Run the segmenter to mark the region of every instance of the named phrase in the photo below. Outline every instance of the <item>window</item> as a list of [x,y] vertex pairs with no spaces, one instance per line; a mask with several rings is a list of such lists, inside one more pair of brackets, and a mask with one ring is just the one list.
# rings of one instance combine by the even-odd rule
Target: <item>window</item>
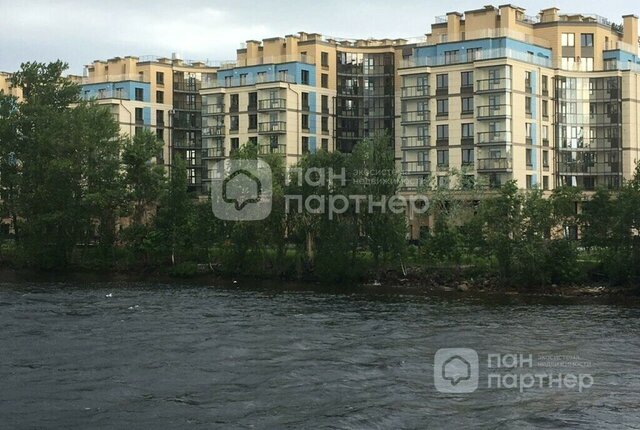
[[186,160],[187,164],[192,166],[196,164],[196,151],[194,150],[187,150],[185,156],[186,154]]
[[531,175],[526,175],[526,188],[528,189],[532,189],[533,187],[533,176]]
[[526,164],[528,168],[532,167],[532,149],[526,149]]
[[135,100],[138,101],[143,101],[144,97],[144,92],[143,88],[135,88]]
[[532,138],[532,124],[530,123],[525,123],[525,136],[528,142],[526,143],[531,143],[529,142]]
[[437,89],[448,89],[448,74],[438,74],[436,77]]
[[442,141],[448,140],[449,136],[449,126],[447,125],[438,125],[437,128],[437,140]]
[[329,87],[328,80],[328,74],[323,73],[322,75],[321,73],[321,87],[323,88],[327,88]]
[[473,149],[469,149],[463,148],[462,151],[462,165],[465,166],[473,165],[474,163],[474,151]]
[[322,95],[321,98],[321,105],[322,113],[329,113],[329,107],[328,96],[326,95]]
[[288,82],[288,70],[282,70],[278,71],[278,79],[279,81]]
[[256,130],[258,126],[257,127],[258,121],[258,115],[256,114],[249,114],[249,120],[248,129],[251,130]]
[[546,150],[542,152],[542,163],[544,168],[548,168],[549,166],[549,151]]
[[440,188],[447,189],[449,186],[449,176],[438,176],[437,179],[437,187]]
[[582,33],[581,36],[581,46],[584,47],[593,47],[594,45],[594,37],[593,33]]
[[443,167],[447,167],[449,164],[449,151],[447,150],[437,150],[437,165]]
[[164,73],[162,72],[156,72],[156,83],[159,85],[164,85]]
[[527,115],[531,115],[532,113],[532,98],[528,96],[526,97],[525,98],[525,112]]
[[239,77],[239,84],[242,85],[247,85],[247,75],[246,73],[244,74],[240,74]]
[[450,51],[445,51],[444,56],[444,60],[445,64],[453,64],[458,62],[458,55],[459,51],[457,50],[454,50]]
[[256,82],[259,83],[265,82],[266,78],[266,72],[257,72],[256,77]]
[[549,188],[549,177],[547,176],[543,176],[543,190],[548,190]]
[[302,114],[301,117],[301,125],[304,130],[308,130],[309,128],[309,115],[307,114]]
[[142,123],[143,121],[143,109],[141,108],[135,108],[135,122],[138,123]]
[[257,137],[253,136],[248,138],[248,144],[251,146],[256,147],[258,143]]
[[321,66],[324,67],[328,67],[329,65],[329,53],[325,52],[321,52]]
[[156,125],[160,127],[164,126],[164,111],[162,110],[156,110]]
[[156,103],[163,104],[164,102],[164,91],[156,91]]
[[561,68],[564,70],[571,70],[575,69],[575,61],[574,57],[562,57],[561,62]]
[[462,110],[462,114],[472,114],[474,109],[474,98],[472,97],[463,97],[461,98]]
[[309,152],[309,137],[303,136],[302,139],[302,153],[305,154]]
[[530,71],[526,71],[525,74],[525,89],[527,92],[531,92],[532,90],[532,74]]
[[462,88],[466,88],[473,87],[473,74],[472,70],[467,72],[461,72],[461,86]]
[[448,103],[448,99],[438,99],[437,102],[437,115],[442,116],[448,115],[449,111]]
[[164,129],[160,128],[158,129],[156,129],[156,135],[157,139],[164,142]]
[[321,147],[323,151],[328,151],[328,139],[324,138],[321,141]]
[[481,48],[470,48],[466,50],[467,54],[467,61],[471,61],[480,60]]
[[187,173],[188,181],[189,184],[194,185],[197,183],[196,170],[197,169],[187,169]]
[[561,39],[563,48],[564,47],[571,47],[575,46],[575,37],[574,33],[562,33]]
[[231,95],[230,96],[230,112],[238,112],[239,108],[239,95],[237,94],[233,94]]
[[548,95],[548,76],[544,75],[542,77],[542,91],[543,95]]
[[472,123],[463,123],[461,126],[461,135],[462,139],[468,139],[473,138],[474,130],[474,124]]
[[230,143],[231,141],[231,150],[235,150],[239,149],[239,138],[231,138]]
[[543,126],[542,128],[542,132],[543,146],[547,146],[549,145],[548,130],[548,126]]
[[321,119],[321,130],[324,132],[328,132],[329,130],[328,120],[329,118],[325,116],[324,115]]
[[250,111],[256,111],[257,109],[258,100],[258,96],[257,92],[252,92],[248,93],[248,105],[247,110]]
[[239,116],[235,115],[231,116],[230,117],[230,130],[235,131],[237,131],[239,128]]
[[580,71],[593,71],[594,69],[594,65],[593,58],[591,57],[584,57],[580,59],[579,67]]
[[548,118],[549,115],[548,110],[548,102],[547,100],[543,100],[542,103],[542,115],[544,118]]
[[309,71],[307,70],[301,70],[301,84],[305,85],[309,85]]
[[309,111],[309,93],[305,92],[302,92],[301,94],[301,98],[302,110],[305,111]]

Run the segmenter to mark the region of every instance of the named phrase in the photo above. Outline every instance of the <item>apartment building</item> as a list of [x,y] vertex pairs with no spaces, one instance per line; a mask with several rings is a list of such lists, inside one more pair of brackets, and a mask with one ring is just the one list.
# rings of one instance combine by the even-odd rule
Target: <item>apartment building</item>
[[10,81],[12,74],[5,72],[0,72],[0,92],[2,92],[6,95],[11,95],[20,99],[22,96],[21,90],[18,88],[12,87]]
[[140,57],[129,56],[113,58],[105,61],[97,60],[85,67],[85,77],[81,80],[82,88],[81,95],[86,99],[95,99],[98,103],[108,105],[120,124],[123,132],[131,136],[143,129],[150,129],[165,143],[162,154],[158,154],[158,159],[166,165],[171,165],[173,158],[179,155],[186,160],[189,186],[191,191],[202,192],[203,165],[202,156],[202,106],[200,92],[202,80],[212,80],[218,68],[210,63],[182,60],[176,54],[170,58],[152,56]]
[[387,132],[394,139],[394,110],[396,80],[395,65],[406,40],[358,40],[342,39],[302,32],[297,34],[257,41],[249,40],[237,53],[237,61],[222,65],[214,80],[204,83],[201,93],[203,98],[203,126],[204,156],[210,160],[209,175],[215,161],[228,156],[230,151],[246,143],[257,145],[260,154],[277,153],[284,156],[288,165],[294,164],[306,153],[318,150],[351,152],[354,146],[362,139]]
[[537,17],[527,16],[523,9],[510,5],[497,8],[490,6],[462,13],[452,12],[436,20],[425,40],[405,50],[398,74],[402,82],[396,98],[400,109],[396,124],[396,153],[407,193],[426,186],[452,187],[450,169],[459,171],[458,179],[463,187],[478,182],[496,187],[510,180],[516,180],[521,188],[540,188],[546,190],[563,185],[578,186],[589,191],[601,186],[614,188],[632,176],[636,160],[640,159],[638,136],[638,89],[640,68],[638,58],[638,17],[631,15],[623,16],[623,25],[615,25],[601,16],[581,14],[561,14],[557,8],[544,9]]

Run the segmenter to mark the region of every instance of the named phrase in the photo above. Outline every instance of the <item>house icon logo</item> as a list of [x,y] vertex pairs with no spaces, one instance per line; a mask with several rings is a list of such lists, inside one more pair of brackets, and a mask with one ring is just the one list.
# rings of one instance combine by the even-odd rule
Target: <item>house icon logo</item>
[[269,165],[262,160],[225,160],[216,162],[212,170],[211,187],[212,209],[215,216],[223,220],[236,221],[249,221],[262,220],[270,214],[272,206],[272,174]]
[[478,388],[479,372],[479,361],[477,352],[475,350],[466,348],[444,348],[438,350],[435,355],[434,364],[434,384],[437,390],[444,393],[469,393],[473,392]]

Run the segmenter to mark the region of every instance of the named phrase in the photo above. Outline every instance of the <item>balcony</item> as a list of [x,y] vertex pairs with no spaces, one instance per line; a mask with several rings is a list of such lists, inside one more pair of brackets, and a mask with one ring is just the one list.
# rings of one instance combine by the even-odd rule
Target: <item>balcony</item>
[[401,88],[401,98],[424,98],[429,97],[430,91],[430,87],[427,85],[422,85],[418,86],[406,86]]
[[202,130],[202,136],[204,137],[217,136],[224,136],[225,134],[225,127],[223,126],[212,126],[208,127],[203,127]]
[[506,144],[511,143],[511,132],[507,131],[496,131],[492,132],[477,132],[477,145],[490,144]]
[[401,146],[404,149],[417,149],[426,148],[430,146],[430,136],[409,136],[407,137],[402,137],[402,141]]
[[286,110],[286,99],[280,98],[274,99],[264,99],[258,101],[258,111],[281,110]]
[[511,105],[501,104],[503,105],[493,105],[479,106],[477,109],[477,120],[488,120],[493,119],[506,118],[511,116]]
[[430,121],[430,110],[422,110],[424,111],[419,111],[403,112],[401,115],[401,121],[402,125],[414,123],[424,123]]
[[263,122],[259,123],[258,132],[263,134],[270,133],[286,133],[286,122],[282,121],[273,121],[271,122]]
[[476,94],[494,92],[502,92],[509,91],[511,87],[511,79],[507,78],[495,78],[491,79],[477,80],[476,83]]
[[414,161],[402,162],[402,175],[426,175],[430,173],[430,161]]
[[487,158],[483,159],[477,159],[477,171],[498,171],[503,170],[507,171],[512,169],[512,164],[511,159],[505,158]]
[[203,116],[212,115],[217,115],[224,114],[225,105],[221,103],[220,104],[216,104],[204,105],[203,108]]
[[174,104],[173,106],[174,110],[198,111],[201,112],[202,108],[202,105],[200,100],[198,100],[190,102],[182,101],[178,101],[174,100]]
[[275,154],[285,155],[286,153],[286,145],[284,144],[280,144],[274,145],[270,143],[265,143],[267,144],[260,144],[258,148],[258,152],[260,155]]
[[225,157],[225,153],[224,146],[219,146],[208,148],[206,148],[202,150],[202,159],[212,159],[223,158]]
[[195,80],[191,81],[173,82],[173,90],[177,92],[186,92],[197,93],[201,88],[201,82]]

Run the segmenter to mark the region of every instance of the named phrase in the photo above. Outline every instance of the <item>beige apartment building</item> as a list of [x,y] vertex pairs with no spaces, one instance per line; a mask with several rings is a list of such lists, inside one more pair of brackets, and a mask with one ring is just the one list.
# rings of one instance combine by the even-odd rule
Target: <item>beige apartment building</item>
[[97,60],[85,67],[85,75],[82,79],[82,96],[86,99],[96,99],[98,103],[108,105],[119,122],[123,133],[133,136],[137,132],[143,129],[150,129],[165,143],[163,151],[158,158],[164,164],[171,165],[173,158],[178,154],[186,160],[189,186],[191,191],[202,192],[202,139],[201,132],[202,104],[199,92],[203,81],[212,79],[216,75],[217,67],[209,63],[183,60],[174,54],[171,58],[150,56],[144,57],[117,57],[105,61]]
[[452,186],[449,173],[452,168],[462,173],[456,179],[464,186],[478,182],[498,186],[509,180],[517,180],[521,188],[537,187],[547,190],[563,185],[578,186],[589,191],[601,186],[614,188],[631,176],[639,153],[637,130],[638,108],[638,18],[632,15],[624,16],[622,27],[598,16],[582,14],[561,14],[557,8],[545,9],[536,17],[527,16],[523,9],[510,5],[488,7],[463,13],[453,12],[437,19],[425,41],[413,45],[397,71],[402,81],[397,101],[401,111],[396,123],[396,152],[405,181],[405,191],[411,192],[426,184],[445,187]]

